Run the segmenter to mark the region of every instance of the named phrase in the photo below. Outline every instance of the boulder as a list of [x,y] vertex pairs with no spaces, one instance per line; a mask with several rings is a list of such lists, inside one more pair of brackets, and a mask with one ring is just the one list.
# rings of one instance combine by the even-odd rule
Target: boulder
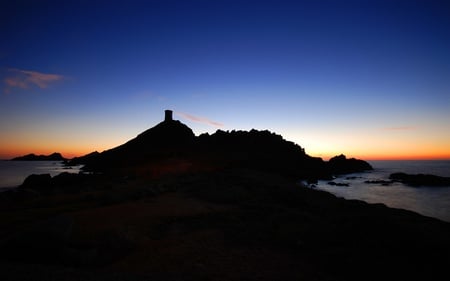
[[24,189],[31,189],[39,192],[40,191],[48,191],[51,189],[51,185],[52,179],[50,175],[51,174],[33,174],[29,176],[24,180],[24,182],[19,187],[19,188]]

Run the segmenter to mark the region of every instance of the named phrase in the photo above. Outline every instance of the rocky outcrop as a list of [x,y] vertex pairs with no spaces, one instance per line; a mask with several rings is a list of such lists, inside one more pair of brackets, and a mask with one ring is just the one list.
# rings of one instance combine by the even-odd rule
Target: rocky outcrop
[[329,160],[328,165],[329,168],[333,174],[345,174],[352,173],[361,172],[373,169],[370,164],[362,160],[357,159],[353,158],[347,159],[345,155],[341,154],[342,155],[336,156],[334,157]]
[[422,186],[439,186],[443,187],[445,186],[450,187],[450,177],[442,177],[434,175],[426,174],[416,174],[396,173],[392,173],[389,178],[395,181],[398,181],[408,185],[417,187]]
[[285,140],[282,136],[266,130],[234,131],[225,131],[219,130],[212,134],[203,134],[196,137],[190,128],[179,121],[172,119],[170,114],[164,121],[142,133],[135,138],[120,146],[100,153],[94,153],[72,160],[68,164],[85,164],[85,169],[89,171],[118,174],[123,173],[127,174],[134,173],[158,174],[183,172],[212,170],[232,168],[245,169],[254,169],[267,172],[273,172],[298,179],[314,180],[321,179],[331,179],[332,175],[358,172],[373,169],[368,163],[357,159],[348,159],[343,155],[337,156],[326,162],[319,158],[309,156],[302,147],[292,142]]
[[165,120],[154,127],[147,130],[140,134],[135,138],[119,146],[100,153],[95,152],[79,158],[74,159],[74,161],[69,161],[69,165],[76,164],[85,164],[85,170],[106,172],[107,171],[113,171],[117,172],[121,169],[140,166],[150,163],[154,163],[172,157],[182,157],[191,152],[193,143],[195,139],[195,135],[189,127],[177,120]]
[[33,174],[27,177],[15,193],[19,196],[23,196],[27,195],[31,191],[35,196],[44,195],[51,195],[65,193],[76,193],[90,189],[91,188],[84,183],[88,180],[92,182],[92,180],[98,178],[98,176],[85,174],[77,174],[64,172],[52,177],[48,174]]
[[208,161],[211,165],[225,167],[255,169],[262,171],[267,171],[274,172],[298,178],[313,178],[322,177],[324,172],[324,160],[312,157],[306,154],[303,148],[293,142],[287,141],[280,135],[271,132],[266,130],[262,131],[252,129],[251,131],[226,131],[219,130],[215,133],[211,135],[205,134],[198,136],[196,143],[196,155]]
[[50,188],[51,182],[52,179],[50,174],[32,174],[26,178],[22,184],[19,188],[24,189],[41,190],[39,191],[47,190]]

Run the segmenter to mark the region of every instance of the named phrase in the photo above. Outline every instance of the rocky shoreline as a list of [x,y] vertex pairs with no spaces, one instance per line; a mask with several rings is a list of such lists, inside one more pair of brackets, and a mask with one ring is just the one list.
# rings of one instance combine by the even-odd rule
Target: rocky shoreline
[[359,280],[424,280],[433,276],[443,276],[450,263],[450,224],[408,211],[389,208],[381,204],[369,204],[355,200],[345,200],[324,192],[302,187],[282,175],[246,169],[226,169],[219,171],[175,175],[149,180],[98,175],[64,175],[51,178],[53,189],[24,186],[15,191],[1,194],[0,247],[0,279],[5,280],[185,280]]

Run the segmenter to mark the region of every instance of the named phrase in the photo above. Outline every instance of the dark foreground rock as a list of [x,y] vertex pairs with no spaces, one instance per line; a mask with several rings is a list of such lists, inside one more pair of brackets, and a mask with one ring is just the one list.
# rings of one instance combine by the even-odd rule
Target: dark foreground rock
[[84,174],[78,174],[63,172],[53,177],[49,174],[33,174],[27,177],[24,181],[18,188],[17,193],[24,191],[32,191],[38,195],[46,195],[66,193],[75,192],[80,192],[85,190],[85,183],[87,178],[93,179],[95,176]]
[[[247,169],[225,169],[219,171],[173,175],[152,179],[130,178],[126,179],[94,175],[73,176],[72,192],[47,194],[32,198],[2,199],[0,206],[0,280],[328,280],[441,280],[445,280],[450,263],[450,224],[408,211],[388,208],[381,204],[368,204],[361,201],[340,199],[328,193],[295,185],[291,179],[276,174]],[[73,186],[80,186],[79,192],[73,192]],[[68,178],[60,186],[70,185]]]
[[52,179],[50,174],[32,174],[26,178],[20,187],[21,188],[26,189],[43,190],[41,191],[46,190],[50,187]]
[[450,187],[450,177],[443,177],[434,175],[426,174],[416,174],[396,173],[392,173],[389,178],[393,180],[401,182],[408,185],[417,187],[422,186],[429,186],[446,187],[444,186]]

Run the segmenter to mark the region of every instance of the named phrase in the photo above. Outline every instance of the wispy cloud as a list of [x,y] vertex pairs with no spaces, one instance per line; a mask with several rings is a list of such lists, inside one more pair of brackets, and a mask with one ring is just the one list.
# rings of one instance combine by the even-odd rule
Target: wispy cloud
[[220,128],[224,126],[223,124],[215,121],[213,121],[207,118],[195,116],[193,115],[181,112],[175,112],[177,115],[188,120],[195,122],[206,124],[211,126]]
[[416,126],[399,126],[397,127],[387,127],[383,128],[383,130],[392,131],[407,131],[416,130],[419,128]]
[[46,88],[51,84],[58,81],[62,80],[65,78],[63,75],[55,74],[51,74],[34,71],[17,69],[8,69],[8,75],[4,79],[5,88],[4,90],[6,93],[10,93],[12,89],[17,88],[24,89],[28,89],[34,86],[36,86],[42,89]]

